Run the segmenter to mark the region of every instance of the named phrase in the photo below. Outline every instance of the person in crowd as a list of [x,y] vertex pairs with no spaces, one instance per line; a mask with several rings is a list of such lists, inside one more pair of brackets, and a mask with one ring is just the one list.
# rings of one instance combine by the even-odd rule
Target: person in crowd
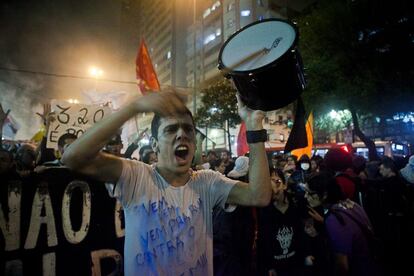
[[[214,275],[251,275],[252,271],[252,251],[254,236],[254,226],[253,211],[251,207],[239,206],[226,206],[226,208],[217,207],[213,211],[213,239],[214,261]],[[248,178],[249,158],[244,156],[239,156],[235,162],[235,167],[226,175],[230,178],[241,181],[248,182]],[[223,164],[223,160],[218,160]],[[224,165],[222,171],[224,174]]]
[[374,226],[384,243],[387,255],[388,265],[387,270],[395,275],[405,275],[404,270],[409,269],[407,265],[411,260],[407,256],[406,252],[410,252],[411,248],[407,246],[412,239],[412,225],[409,210],[410,203],[408,197],[408,190],[406,184],[397,173],[397,169],[394,160],[385,155],[381,160],[381,164],[379,168],[379,172],[383,179],[377,183],[376,187],[382,200],[376,209],[378,221]]
[[284,154],[279,154],[280,158],[278,161],[277,166],[276,168],[281,170],[283,171],[287,163],[287,156]]
[[[323,203],[325,192],[323,184],[332,177],[327,174],[316,173],[311,176],[304,188],[305,192],[304,196],[306,200],[306,206],[303,211],[304,229],[306,234],[305,237],[305,241],[307,245],[307,251],[305,255],[309,256],[305,262],[307,266],[306,268],[307,272],[306,275],[311,276],[328,276],[332,275],[331,257],[329,253],[328,242],[324,224],[324,217],[325,211]],[[312,191],[307,188],[312,186]]]
[[[104,148],[104,152],[120,157],[130,159],[133,153],[138,147],[137,145],[142,138],[143,138],[145,134],[146,129],[144,132],[141,132],[137,139],[132,143],[131,143],[123,155],[123,153],[121,153],[123,148],[123,144],[121,136],[119,133],[112,137],[107,143]],[[151,146],[149,145],[145,145],[140,148],[139,153],[139,161],[143,161],[144,156],[147,156],[147,162],[149,162],[149,158],[151,157],[152,158],[152,162],[156,160],[156,155],[155,153],[155,157],[147,154],[151,152],[153,152],[154,153]]]
[[117,134],[111,138],[107,143],[104,148],[104,151],[107,153],[120,157],[124,157],[122,153],[121,153],[123,146],[122,139],[120,134]]
[[[228,177],[236,179],[239,179],[247,176],[249,168],[249,157],[243,156],[239,156],[234,163],[234,167],[227,175]],[[248,180],[247,178],[246,181]]]
[[399,170],[400,174],[405,181],[408,186],[414,186],[414,155],[409,157],[408,162],[402,169]]
[[36,161],[37,169],[44,168],[40,166],[47,162],[57,162],[55,161],[62,156],[56,156],[54,148],[47,148],[47,136],[49,131],[50,125],[55,119],[55,113],[51,111],[51,104],[43,104],[43,113],[36,113],[41,119],[44,127],[43,136],[40,143],[36,149],[37,159]]
[[147,164],[151,165],[157,162],[158,161],[156,153],[153,151],[147,151],[144,155],[142,159],[142,163],[143,162]]
[[312,194],[318,194],[318,200],[322,201],[324,208],[327,212],[324,217],[325,228],[329,242],[329,246],[333,261],[332,265],[333,269],[331,275],[349,275],[356,276],[381,275],[379,267],[375,260],[370,241],[375,235],[373,231],[371,223],[363,208],[352,200],[346,198],[335,178],[327,174],[319,174],[310,179],[306,185],[306,196],[309,200]]
[[209,165],[210,169],[218,172],[223,175],[224,175],[226,166],[225,165],[224,161],[221,159],[215,159],[211,161],[210,160]]
[[210,165],[211,163],[209,162],[213,162],[213,164],[215,160],[219,159],[216,152],[213,150],[209,150],[207,153],[207,162],[200,165],[202,166],[198,169],[210,169]]
[[[266,206],[270,200],[271,192],[270,181],[264,144],[263,125],[264,112],[259,110],[251,110],[238,99],[239,114],[251,135],[248,142],[251,152],[255,157],[251,163],[249,173],[249,184],[227,178],[216,172],[209,170],[190,171],[195,151],[195,127],[191,112],[186,108],[177,91],[162,91],[155,93],[149,93],[131,102],[125,107],[105,118],[89,129],[67,149],[61,161],[73,170],[104,182],[115,183],[114,194],[121,203],[125,213],[125,237],[124,270],[126,275],[213,275],[213,238],[212,209],[217,206],[224,208],[225,203],[246,206]],[[139,161],[125,159],[103,153],[101,149],[123,124],[138,113],[155,112],[151,125],[151,144],[158,157],[158,162],[151,166]]]
[[306,204],[304,197],[304,191],[303,186],[307,181],[311,174],[311,162],[308,156],[306,154],[301,156],[299,160],[296,164],[296,169],[292,173],[288,179],[287,182],[288,187],[286,192],[290,194],[291,198],[299,208],[304,208]]
[[279,168],[281,160],[283,159],[283,156],[279,154],[274,153],[270,155],[271,159],[271,162],[272,166],[274,169]]
[[204,152],[202,152],[201,157],[201,164],[203,164],[207,162],[208,162],[206,153]]
[[152,146],[150,145],[142,145],[144,146],[140,147],[139,152],[139,159],[137,160],[142,161],[143,157],[148,153],[153,151]]
[[381,185],[381,189],[383,189],[385,197],[385,201],[382,207],[386,209],[386,214],[394,216],[402,216],[406,213],[407,207],[408,202],[406,196],[407,192],[405,183],[403,181],[397,173],[394,161],[390,157],[384,156],[381,160],[381,164],[379,168],[379,174],[383,177]]
[[350,153],[341,148],[330,148],[324,158],[324,162],[326,166],[327,170],[334,174],[335,178],[343,193],[346,197],[354,201],[358,201],[358,188],[352,176],[348,174],[349,170],[352,166],[352,157]]
[[124,154],[123,155],[124,158],[132,159],[132,155],[139,146],[138,146],[140,141],[147,135],[148,128],[147,128],[142,131],[142,132],[138,134],[137,138],[128,146]]
[[319,173],[321,169],[321,163],[323,162],[323,158],[322,157],[318,155],[313,155],[311,159],[311,173],[314,174]]
[[367,161],[364,156],[358,155],[354,155],[352,159],[352,169],[355,175],[359,177],[362,180],[364,180],[368,178],[366,171],[366,165]]
[[62,135],[61,135],[58,140],[58,149],[60,156],[64,156],[63,155],[69,145],[70,146],[77,138],[78,137],[74,134],[70,133],[66,133]]
[[380,160],[375,160],[373,161],[369,161],[366,163],[366,167],[365,171],[368,180],[378,180],[382,177],[381,176],[379,173]]
[[311,173],[311,161],[308,156],[305,154],[300,157],[298,162],[297,162],[295,171],[291,174],[290,178],[296,183],[299,185],[302,185],[307,182],[307,180],[309,177]]
[[226,175],[233,169],[235,164],[232,158],[231,159],[231,155],[230,151],[226,150],[222,150],[220,156],[221,160],[223,160],[225,167],[224,175]]
[[296,156],[292,155],[290,155],[286,157],[286,161],[287,161],[283,169],[283,171],[285,175],[286,178],[289,178],[292,173],[296,170],[296,163],[297,159]]
[[16,169],[15,171],[13,154],[9,151],[0,147],[0,177],[3,181],[8,182],[5,180],[13,178],[17,178]]
[[257,251],[259,275],[286,276],[304,275],[304,268],[305,260],[304,251],[306,253],[304,241],[304,227],[300,217],[300,210],[289,197],[286,192],[287,186],[283,172],[279,170],[271,169],[272,199],[271,203],[266,208],[258,208],[258,232]]
[[[58,150],[59,156],[63,156],[64,153],[68,146],[72,144],[77,138],[78,137],[74,134],[70,133],[65,133],[59,137],[57,144],[58,144]],[[61,163],[60,158],[56,158],[55,160],[44,162],[40,165],[36,166],[34,170],[35,172],[40,173],[44,172],[46,170],[53,167],[57,167],[64,168],[65,166]],[[45,158],[41,158],[41,160],[43,159]]]
[[33,145],[29,144],[23,144],[17,149],[15,157],[16,170],[18,174],[22,177],[27,177],[31,175],[36,165],[36,155],[35,148]]

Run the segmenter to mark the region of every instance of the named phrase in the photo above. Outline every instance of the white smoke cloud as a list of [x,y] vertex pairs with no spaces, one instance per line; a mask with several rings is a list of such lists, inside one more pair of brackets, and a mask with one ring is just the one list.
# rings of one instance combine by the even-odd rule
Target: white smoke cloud
[[10,113],[15,121],[19,124],[20,128],[17,133],[15,139],[18,140],[23,140],[30,139],[39,129],[41,125],[41,118],[35,113],[38,112],[42,113],[43,109],[42,104],[48,101],[39,93],[42,87],[42,83],[35,78],[30,78],[18,76],[18,77],[9,74],[5,79],[3,74],[0,83],[0,102],[4,110],[6,111],[10,108]]

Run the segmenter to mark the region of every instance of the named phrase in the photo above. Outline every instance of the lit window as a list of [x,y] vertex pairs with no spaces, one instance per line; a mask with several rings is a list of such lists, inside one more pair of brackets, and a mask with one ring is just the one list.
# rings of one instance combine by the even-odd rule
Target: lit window
[[220,1],[217,1],[213,4],[212,9],[213,10],[214,10],[219,7],[220,7],[221,3],[220,5]]
[[229,28],[234,26],[234,20],[235,19],[231,18],[229,20],[228,18],[227,27]]
[[245,17],[250,16],[250,10],[242,10],[241,12],[241,16]]
[[204,40],[204,45],[205,45],[212,41],[216,38],[215,34],[211,34],[207,36]]
[[167,59],[170,59],[171,57],[171,51],[168,51],[167,54]]
[[221,28],[217,28],[215,34],[217,35],[215,36],[220,36],[221,34]]
[[203,18],[206,18],[209,14],[210,16],[211,10],[211,9],[209,8],[205,10],[203,14]]

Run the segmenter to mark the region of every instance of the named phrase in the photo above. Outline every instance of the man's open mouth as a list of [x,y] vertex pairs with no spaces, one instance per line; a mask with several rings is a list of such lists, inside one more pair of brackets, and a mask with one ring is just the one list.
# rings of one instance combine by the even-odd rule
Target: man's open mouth
[[184,145],[177,147],[175,151],[175,156],[181,159],[186,159],[187,156],[189,152],[189,150],[187,146],[182,146]]

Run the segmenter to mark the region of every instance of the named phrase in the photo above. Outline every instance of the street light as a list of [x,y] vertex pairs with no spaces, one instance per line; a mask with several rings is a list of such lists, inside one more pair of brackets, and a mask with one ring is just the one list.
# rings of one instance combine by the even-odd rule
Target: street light
[[98,80],[100,78],[103,76],[104,72],[102,69],[101,69],[97,67],[93,66],[89,68],[89,75],[96,80],[94,80],[94,88],[95,92],[97,90]]
[[98,78],[102,77],[104,72],[103,71],[103,70],[97,67],[93,66],[89,68],[89,74],[94,78]]

